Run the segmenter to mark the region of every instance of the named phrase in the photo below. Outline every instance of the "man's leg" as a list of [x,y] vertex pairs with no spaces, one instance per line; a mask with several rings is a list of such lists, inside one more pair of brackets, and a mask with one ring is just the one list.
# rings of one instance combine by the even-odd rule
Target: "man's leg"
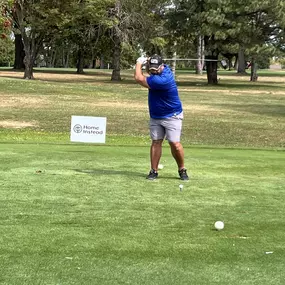
[[171,151],[172,155],[176,161],[176,162],[178,166],[178,170],[185,168],[184,163],[184,150],[182,144],[179,142],[169,142],[170,148],[171,146]]
[[171,150],[172,155],[174,158],[178,166],[178,170],[185,168],[184,163],[184,150],[182,145],[180,142],[181,133],[182,127],[182,122],[183,114],[180,114],[180,115],[166,119],[163,123],[164,126],[166,130],[166,139],[168,140]]
[[179,142],[169,142],[171,149],[172,154],[177,163],[178,167],[178,173],[180,177],[181,180],[189,180],[189,178],[187,174],[187,171],[184,165],[184,152],[182,144]]
[[152,140],[152,143],[150,149],[150,155],[151,165],[151,169],[154,169],[156,171],[158,170],[158,166],[162,153],[162,146],[163,140]]
[[168,139],[171,150],[172,155],[174,158],[177,164],[178,168],[178,172],[181,180],[189,180],[189,178],[187,174],[187,171],[184,164],[184,150],[182,144],[181,145],[180,140],[182,125],[182,121],[183,114],[173,117],[166,120],[165,119],[166,137]]
[[150,122],[150,136],[152,140],[152,143],[150,148],[150,152],[151,170],[152,171],[154,170],[157,174],[158,166],[162,153],[162,145],[165,135],[165,130],[163,126],[161,126],[161,120],[157,119],[152,119],[151,117]]

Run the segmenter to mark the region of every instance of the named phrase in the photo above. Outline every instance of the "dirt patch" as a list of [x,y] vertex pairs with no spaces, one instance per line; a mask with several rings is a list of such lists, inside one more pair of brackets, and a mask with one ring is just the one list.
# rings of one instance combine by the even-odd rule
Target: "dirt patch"
[[4,108],[11,107],[38,108],[42,108],[47,106],[48,104],[49,106],[49,101],[45,98],[37,96],[32,97],[34,96],[25,97],[20,95],[18,96],[1,95],[0,106]]
[[181,87],[183,88],[179,88],[179,91],[184,92],[197,92],[197,90],[202,93],[202,92],[207,93],[216,93],[229,95],[233,95],[248,94],[252,95],[257,94],[255,95],[264,94],[280,95],[284,95],[284,91],[273,91],[255,90],[239,90],[235,91],[231,90],[225,90],[215,89],[217,90],[211,89],[193,88],[185,88]]
[[[82,82],[86,82],[96,83],[97,86],[100,85],[95,79],[98,76],[94,74],[95,75],[89,74],[61,74],[43,73],[35,73],[34,76],[36,80],[47,81],[52,81],[67,82],[71,83]],[[103,79],[104,81],[104,76],[103,74],[99,76]],[[106,78],[108,78],[108,75],[106,75]]]
[[30,127],[36,127],[38,124],[35,122],[31,122],[17,121],[8,120],[4,121],[0,121],[0,127],[5,128],[13,128],[17,129]]
[[[73,73],[62,74],[56,73],[34,72],[34,77],[36,80],[49,81],[51,80],[54,81],[79,82],[92,79],[92,77],[96,78],[96,75],[88,74],[76,74],[75,71],[73,75]],[[24,73],[25,72],[9,71],[0,71],[0,76],[6,77],[23,79]],[[104,75],[102,72],[102,76],[100,73],[100,76],[104,78],[104,76],[109,77],[112,75]]]
[[24,74],[24,73],[17,72],[15,71],[16,72],[12,71],[0,71],[0,76],[7,77],[19,78],[23,78]]
[[104,101],[106,102],[99,102],[88,104],[89,105],[96,107],[112,107],[117,108],[134,109],[148,109],[147,101],[146,103],[136,103],[124,101],[120,102],[119,101],[115,102],[108,102]]
[[213,108],[209,106],[203,105],[198,105],[194,104],[188,105],[183,104],[183,108],[185,112],[187,109],[187,111],[193,114],[204,114],[207,116],[209,116],[211,114],[220,114],[218,115],[229,113],[233,113],[233,111],[231,110],[222,109],[218,108]]

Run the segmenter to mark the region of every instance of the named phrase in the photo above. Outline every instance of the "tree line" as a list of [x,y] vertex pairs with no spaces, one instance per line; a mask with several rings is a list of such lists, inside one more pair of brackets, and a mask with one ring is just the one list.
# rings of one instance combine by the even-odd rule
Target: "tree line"
[[3,48],[7,54],[11,54],[11,41],[14,45],[15,58],[14,69],[24,69],[24,78],[33,79],[33,69],[35,65],[51,67],[76,67],[78,73],[83,73],[84,67],[106,67],[106,63],[113,71],[110,79],[116,81],[121,80],[121,68],[131,68],[135,60],[141,53],[148,55],[159,52],[165,58],[195,58],[195,68],[198,75],[206,67],[208,84],[218,84],[217,73],[219,57],[226,58],[228,68],[236,68],[239,73],[245,72],[246,64],[246,59],[251,61],[251,81],[257,80],[257,67],[265,57],[282,57],[284,52],[285,0],[159,0],[155,1],[145,0],[0,0],[1,13],[0,18],[0,53]]

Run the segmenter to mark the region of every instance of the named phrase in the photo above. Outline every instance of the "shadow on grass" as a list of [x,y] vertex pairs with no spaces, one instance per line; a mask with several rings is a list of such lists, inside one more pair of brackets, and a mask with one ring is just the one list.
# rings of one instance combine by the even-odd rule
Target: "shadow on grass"
[[[133,77],[133,72],[121,72],[121,76],[122,80],[120,81],[112,81],[111,78],[112,74],[111,70],[88,70],[81,74],[76,73],[76,70],[70,70],[62,69],[64,70],[56,69],[34,69],[34,76],[36,81],[57,82],[62,83],[73,83],[100,82],[110,84],[110,83],[115,84],[127,84],[136,83]],[[24,71],[20,70],[6,69],[1,69],[0,67],[0,71],[4,71],[11,74],[11,76],[7,75],[1,75],[1,77],[6,78],[15,79],[19,79],[24,80]],[[62,78],[58,77],[52,78],[37,78],[37,74],[66,75],[70,75],[70,78]],[[20,77],[12,76],[12,74],[18,74],[23,75]],[[76,79],[71,76],[77,76]]]
[[[284,68],[283,70],[263,69],[258,69],[260,70],[257,70],[258,77],[285,77],[285,72]],[[247,68],[245,73],[237,73],[237,71],[235,70],[218,70],[218,75],[223,75],[235,77],[241,77],[239,76],[245,77],[249,77],[250,79],[251,74],[251,70]]]
[[215,105],[220,107],[218,108],[223,108],[232,110],[236,111],[238,110],[242,112],[244,112],[261,115],[265,115],[273,117],[285,117],[285,105],[270,105],[252,104],[241,106],[237,106],[233,104],[216,104]]
[[[276,71],[275,70],[261,69],[263,70],[258,70],[257,73],[259,78],[266,77],[285,77],[285,69]],[[246,77],[250,78],[251,72],[250,70],[247,70],[246,73],[239,74],[236,70],[223,70],[219,69],[217,72],[218,76],[228,76],[237,78],[240,77]],[[197,75],[195,70],[186,68],[184,69],[176,69],[176,73],[178,76],[181,75]],[[204,69],[202,75],[206,77],[207,73]]]
[[[58,79],[48,78],[39,78],[35,77],[34,81],[39,81],[53,83],[60,83],[64,84],[64,83],[68,84],[72,83],[76,84],[85,83],[95,83],[93,84],[99,83],[113,85],[132,85],[135,87],[139,85],[132,79],[123,79],[120,81],[113,81],[105,79],[102,77],[90,76],[90,78],[79,78],[73,79],[75,78],[64,79],[56,78]],[[19,80],[24,80],[24,78],[13,77],[13,76],[2,75],[1,77],[10,79]]]
[[253,90],[254,91],[258,91],[268,93],[268,89],[272,91],[285,90],[284,86],[280,86],[281,83],[274,82],[270,82],[262,83],[263,82],[257,83],[247,82],[233,83],[229,80],[226,80],[226,83],[219,83],[216,85],[212,85],[208,84],[206,80],[204,81],[200,81],[194,80],[196,81],[178,81],[177,83],[178,87],[194,87],[199,88],[199,87],[203,88],[214,89],[220,90],[218,89],[238,90],[249,91]]
[[90,76],[90,78],[78,78],[74,79],[74,78],[67,79],[63,79],[57,78],[59,79],[47,78],[43,79],[39,78],[40,79],[35,78],[36,80],[41,81],[55,83],[68,83],[66,84],[75,83],[75,84],[82,83],[95,83],[93,84],[99,83],[111,85],[137,85],[137,84],[134,80],[128,79],[123,79],[120,81],[112,81],[110,77],[110,79],[102,78],[104,77],[99,78],[96,76]]
[[143,177],[145,178],[147,176],[142,173],[131,171],[114,170],[110,169],[74,169],[74,171],[81,173],[92,175],[122,175],[134,177]]
[[[90,175],[123,175],[131,177],[138,177],[142,178],[146,180],[147,173],[142,173],[131,171],[126,171],[107,169],[74,169],[74,171]],[[155,181],[164,180],[172,180],[181,181],[179,177],[177,176],[164,176],[163,174]]]
[[[57,68],[53,69],[45,68],[34,68],[33,71],[34,74],[38,73],[55,74],[77,75],[81,75],[76,72],[76,69],[63,69]],[[105,75],[111,76],[112,70],[92,69],[88,70],[87,68],[87,72],[85,69],[84,72],[82,75],[90,75],[103,76],[107,76]],[[18,70],[10,68],[0,68],[0,71],[6,72],[17,73],[23,73],[24,76],[24,70]]]
[[[138,86],[133,77],[133,71],[131,70],[121,71],[121,81],[111,81],[112,70],[95,69],[85,70],[83,74],[77,74],[75,69],[50,69],[40,68],[34,70],[35,80],[40,81],[60,83],[98,83],[114,85],[120,84],[121,85],[131,85]],[[229,78],[223,79],[216,85],[209,85],[206,78],[201,79],[194,77],[179,79],[179,75],[183,76],[186,75],[196,75],[189,71],[178,71],[177,74],[178,75],[177,82],[178,87],[189,87],[219,89],[256,90],[262,90],[266,88],[273,91],[279,89],[283,89],[282,82],[275,82],[273,81],[262,83],[262,76],[270,77],[281,76],[285,77],[285,72],[277,75],[276,73],[271,74],[270,72],[260,75],[260,80],[257,82],[244,81],[242,78],[239,82],[233,81]],[[0,70],[13,74],[17,73],[24,75],[23,71],[0,68]],[[55,75],[54,78],[50,77],[44,78],[37,78],[37,74],[48,74]],[[13,79],[19,79],[23,80],[23,76],[19,77],[10,76],[6,74],[1,76],[1,77]],[[238,78],[238,74],[233,74],[224,72],[217,75],[226,75],[234,78]],[[57,73],[59,75],[70,75],[70,77],[64,78],[56,77]],[[78,76],[75,78],[72,76]]]

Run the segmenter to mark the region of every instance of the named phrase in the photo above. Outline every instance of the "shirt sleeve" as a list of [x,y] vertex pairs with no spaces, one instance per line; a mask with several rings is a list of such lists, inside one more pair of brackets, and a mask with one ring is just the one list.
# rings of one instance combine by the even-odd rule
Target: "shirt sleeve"
[[164,90],[169,89],[169,79],[168,81],[166,77],[160,76],[155,75],[147,78],[147,82],[150,88],[150,89],[157,90]]

